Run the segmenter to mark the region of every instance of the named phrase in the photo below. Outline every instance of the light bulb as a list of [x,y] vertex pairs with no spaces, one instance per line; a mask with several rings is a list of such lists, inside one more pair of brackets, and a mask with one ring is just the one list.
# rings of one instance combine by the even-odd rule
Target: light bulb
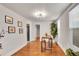
[[46,13],[42,11],[38,11],[34,13],[34,16],[39,18],[40,17],[46,17]]

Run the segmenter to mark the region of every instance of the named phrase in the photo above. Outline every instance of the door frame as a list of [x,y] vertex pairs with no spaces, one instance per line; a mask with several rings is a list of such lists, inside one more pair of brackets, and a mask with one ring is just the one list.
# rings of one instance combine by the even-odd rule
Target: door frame
[[[36,39],[40,39],[40,24],[39,24],[34,25],[36,26]],[[39,30],[37,28],[38,26]],[[38,34],[38,32],[39,32],[39,33]]]
[[26,24],[26,28],[27,32],[26,30],[27,37],[27,41],[30,41],[30,24]]

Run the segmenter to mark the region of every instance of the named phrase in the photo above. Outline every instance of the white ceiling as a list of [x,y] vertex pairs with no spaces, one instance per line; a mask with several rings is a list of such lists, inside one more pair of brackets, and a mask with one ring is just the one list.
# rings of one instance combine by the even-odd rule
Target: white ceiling
[[[45,20],[53,20],[57,19],[62,12],[68,7],[69,3],[3,3],[5,4],[1,4],[3,5],[10,9],[23,16],[26,18],[27,18],[34,21]],[[47,16],[44,18],[37,18],[33,16],[33,14],[36,10],[41,11],[43,10],[47,12]]]

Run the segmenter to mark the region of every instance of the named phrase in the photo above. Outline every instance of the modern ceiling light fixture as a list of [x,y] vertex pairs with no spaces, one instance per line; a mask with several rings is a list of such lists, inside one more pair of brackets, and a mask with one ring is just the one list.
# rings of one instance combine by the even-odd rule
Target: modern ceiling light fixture
[[47,16],[47,13],[43,11],[36,11],[34,14],[35,17],[39,18],[43,18]]

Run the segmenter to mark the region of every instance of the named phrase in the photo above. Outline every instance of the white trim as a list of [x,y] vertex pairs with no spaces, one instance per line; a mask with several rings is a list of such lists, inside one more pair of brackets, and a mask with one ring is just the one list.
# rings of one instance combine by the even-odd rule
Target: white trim
[[62,47],[62,45],[58,42],[57,42],[59,46],[63,51],[66,55],[66,53],[64,47]]
[[9,52],[8,54],[4,55],[5,56],[11,56],[12,55],[21,49],[28,44],[27,43],[26,41],[24,44],[17,48]]

